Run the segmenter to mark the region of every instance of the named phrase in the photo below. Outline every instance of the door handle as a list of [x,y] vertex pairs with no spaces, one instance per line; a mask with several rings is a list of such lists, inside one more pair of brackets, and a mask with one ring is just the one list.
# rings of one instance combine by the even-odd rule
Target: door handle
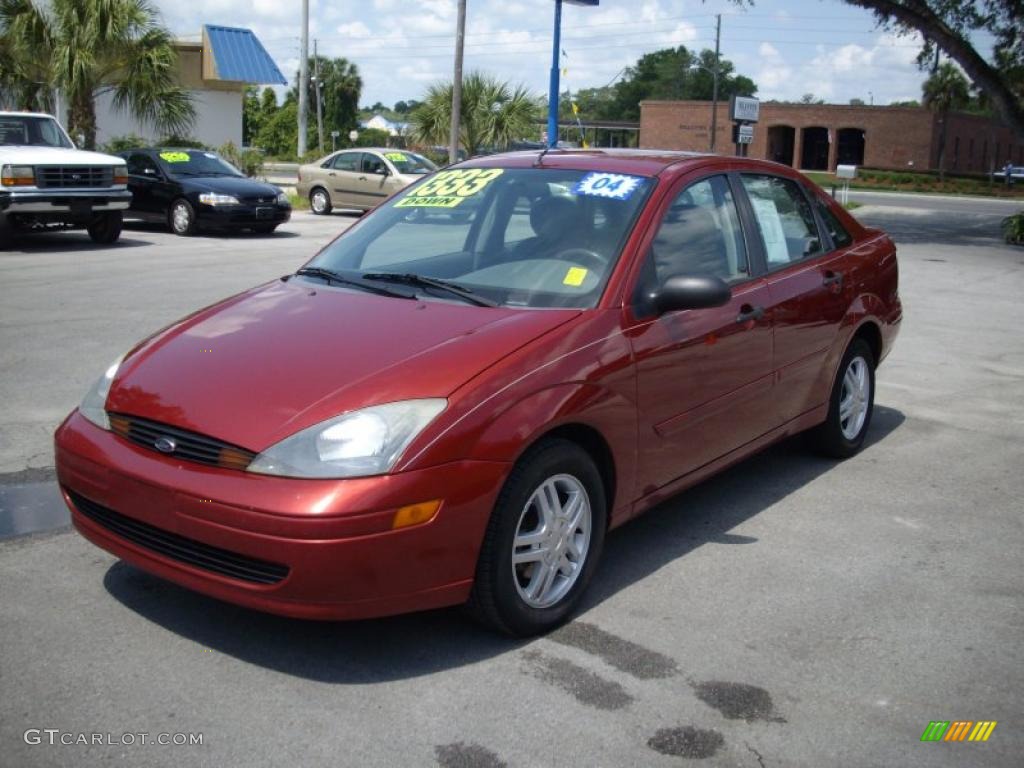
[[762,319],[765,313],[764,308],[760,306],[752,306],[748,304],[744,304],[736,318],[737,323],[742,324],[751,321],[756,321]]
[[329,176],[333,177],[336,176],[336,173],[332,171],[332,172],[329,173]]
[[841,272],[836,272],[829,270],[824,273],[823,284],[826,287],[834,285],[838,287],[842,285],[843,275]]
[[361,181],[366,181],[367,179],[367,177],[365,176],[360,176],[359,179]]

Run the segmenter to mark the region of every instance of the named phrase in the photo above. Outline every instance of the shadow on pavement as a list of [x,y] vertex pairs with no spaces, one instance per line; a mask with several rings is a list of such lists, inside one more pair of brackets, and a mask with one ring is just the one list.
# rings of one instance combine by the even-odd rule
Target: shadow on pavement
[[77,252],[100,251],[108,252],[113,249],[122,248],[131,248],[152,245],[152,241],[127,238],[122,235],[115,244],[94,244],[84,230],[70,230],[71,231],[24,234],[16,233],[12,243],[4,253],[20,252],[29,253],[42,251],[49,252]]
[[[498,636],[476,625],[457,608],[373,620],[350,622],[318,622],[289,619],[256,612],[207,598],[151,576],[120,561],[109,568],[103,581],[107,591],[127,608],[166,629],[226,655],[290,675],[328,683],[362,684],[415,677],[476,662],[511,651],[530,642]],[[794,437],[669,500],[609,535],[603,558],[582,607],[590,608],[704,544],[748,544],[757,540],[728,532],[835,467],[837,462],[810,455]],[[876,405],[866,451],[898,428],[906,418],[897,410]]]
[[[299,232],[277,230],[272,233],[259,233],[248,230],[229,230],[225,231],[207,230],[201,230],[183,239],[196,238],[212,238],[225,240],[255,238],[260,239],[301,237]],[[124,222],[124,231],[132,231],[171,234],[169,227],[162,223],[134,220]],[[278,226],[288,226],[287,222]]]
[[907,211],[900,209],[890,211],[882,207],[874,207],[861,213],[855,210],[853,215],[866,225],[883,229],[898,245],[905,244],[930,244],[984,246],[1006,246],[1003,238],[1001,225],[1004,215],[987,213],[952,213],[945,211]]

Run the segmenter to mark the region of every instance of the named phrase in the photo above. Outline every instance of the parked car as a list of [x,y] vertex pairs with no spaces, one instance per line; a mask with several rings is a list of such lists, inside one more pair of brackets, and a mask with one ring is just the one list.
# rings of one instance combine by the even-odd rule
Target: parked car
[[[805,431],[819,451],[841,459],[861,450],[872,418],[876,367],[890,351],[902,317],[895,246],[883,232],[863,227],[802,174],[765,161],[674,153],[588,150],[490,156],[438,172],[392,198],[326,247],[301,269],[189,316],[140,343],[110,366],[56,432],[56,475],[76,528],[91,541],[152,574],[224,600],[284,615],[312,618],[370,617],[464,603],[486,624],[517,636],[546,631],[569,617],[598,566],[606,531],[777,440]],[[455,210],[472,200],[479,211],[472,220],[418,215],[423,210]]]
[[109,244],[118,240],[122,227],[122,211],[128,208],[131,197],[128,187],[124,160],[109,155],[78,150],[55,118],[46,114],[23,112],[0,112],[0,248],[4,248],[15,232],[38,232],[53,229],[85,228],[94,243]]
[[359,148],[339,151],[313,163],[299,166],[297,190],[299,195],[309,198],[312,212],[319,215],[329,214],[334,207],[367,211],[377,206],[388,198],[436,169],[436,165],[425,157],[410,151],[380,148]]
[[272,233],[279,225],[290,220],[291,206],[286,194],[277,186],[248,178],[214,152],[194,149],[150,148],[123,151],[118,154],[127,161],[128,186],[132,193],[130,215],[148,221],[166,224],[176,235],[187,236],[202,230],[251,230],[264,234]]

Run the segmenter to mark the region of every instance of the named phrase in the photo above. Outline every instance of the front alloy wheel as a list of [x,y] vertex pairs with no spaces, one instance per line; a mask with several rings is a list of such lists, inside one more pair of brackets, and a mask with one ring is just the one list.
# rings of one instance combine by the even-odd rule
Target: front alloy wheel
[[186,236],[194,234],[196,227],[194,208],[184,199],[178,199],[172,204],[170,212],[170,222],[172,231],[177,235],[182,236]]
[[580,600],[600,557],[606,528],[606,503],[603,480],[592,458],[579,444],[561,439],[550,439],[533,446],[515,465],[501,490],[484,536],[469,604],[470,611],[484,624],[511,635],[526,636],[546,632],[567,620]]

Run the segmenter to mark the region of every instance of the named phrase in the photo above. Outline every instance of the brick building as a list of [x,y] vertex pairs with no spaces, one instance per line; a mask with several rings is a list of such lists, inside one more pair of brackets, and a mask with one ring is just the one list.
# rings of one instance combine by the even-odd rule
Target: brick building
[[[940,117],[923,107],[911,107],[781,104],[763,102],[748,155],[772,160],[804,170],[830,170],[840,163],[883,169],[938,169]],[[946,171],[964,173],[984,173],[1001,168],[1007,161],[1024,166],[1024,138],[996,120],[964,113],[950,113],[946,142]],[[641,103],[640,146],[646,148],[709,150],[710,143],[711,103],[704,101],[645,101]],[[732,124],[728,116],[728,102],[718,104],[716,152],[733,153]]]

